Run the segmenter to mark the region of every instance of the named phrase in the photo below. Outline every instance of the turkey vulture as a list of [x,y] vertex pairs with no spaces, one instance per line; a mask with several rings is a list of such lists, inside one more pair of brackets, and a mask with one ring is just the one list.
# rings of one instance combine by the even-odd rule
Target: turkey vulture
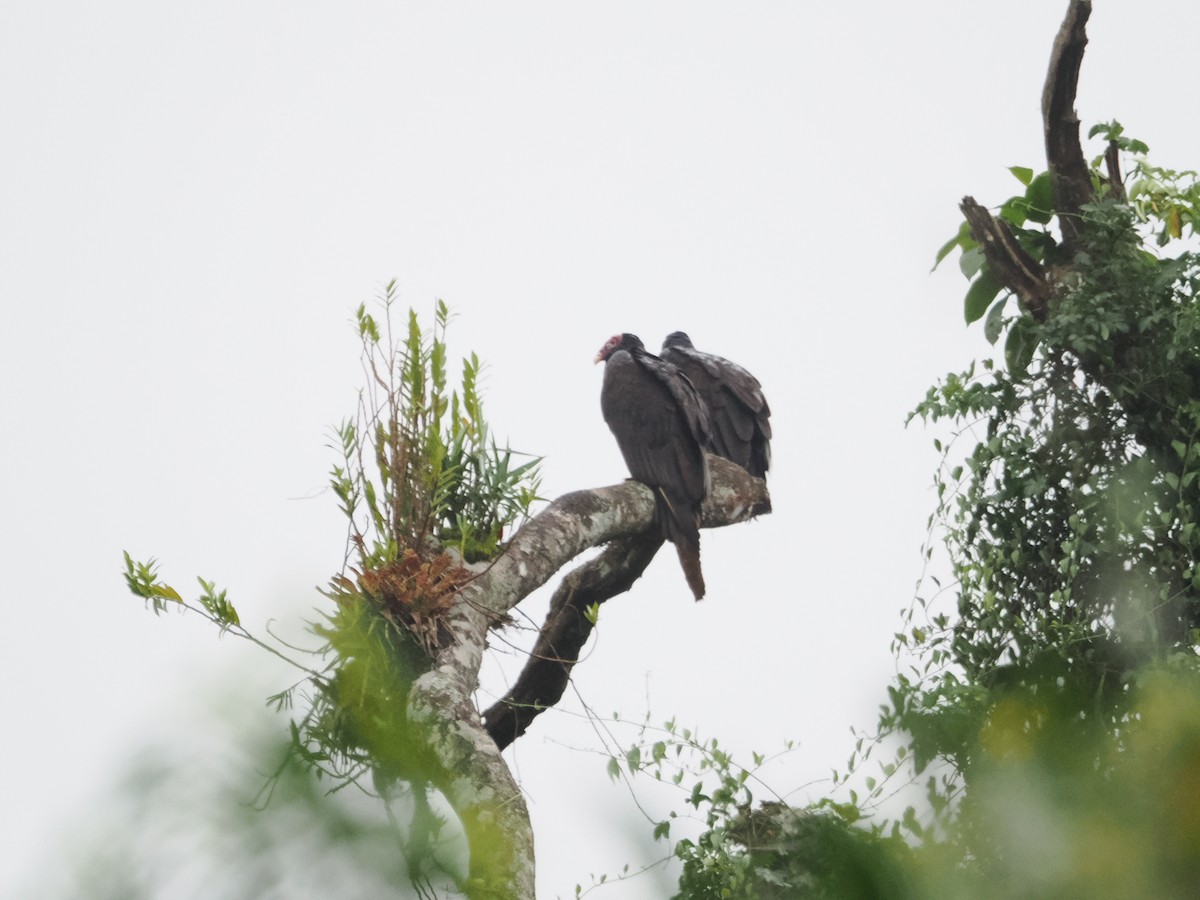
[[739,465],[756,477],[764,478],[770,463],[770,410],[758,380],[742,367],[721,357],[696,350],[687,334],[678,330],[667,336],[663,344],[662,359],[671,363],[686,375],[707,407],[710,425],[710,442],[708,446],[714,453]]
[[706,411],[691,382],[670,364],[647,352],[641,340],[633,334],[619,334],[606,341],[594,360],[606,362],[601,398],[601,410],[634,479],[650,487],[656,500],[656,521],[665,539],[674,542],[686,579],[697,601],[704,597],[705,589],[700,563],[699,536],[701,505],[708,493],[709,475],[704,449],[709,437]]

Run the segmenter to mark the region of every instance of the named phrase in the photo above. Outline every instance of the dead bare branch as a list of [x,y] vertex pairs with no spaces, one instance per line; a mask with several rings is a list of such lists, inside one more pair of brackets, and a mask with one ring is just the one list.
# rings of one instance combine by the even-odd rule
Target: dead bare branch
[[1127,202],[1127,195],[1120,169],[1119,146],[1115,140],[1110,140],[1105,152],[1105,159],[1109,189],[1112,198],[1118,202],[1123,203]]
[[1046,269],[1021,247],[1011,229],[1005,221],[993,216],[971,196],[963,197],[960,207],[969,225],[972,236],[980,244],[992,274],[1006,287],[1015,293],[1023,308],[1038,321],[1045,321],[1052,287],[1046,276]]
[[1054,43],[1043,93],[1042,105],[1046,152],[1056,210],[1059,216],[1068,257],[1073,257],[1078,248],[1081,223],[1079,216],[1082,206],[1091,201],[1093,196],[1091,176],[1080,144],[1080,123],[1074,108],[1080,70],[1087,39],[1085,28],[1092,9],[1091,0],[1072,0]]

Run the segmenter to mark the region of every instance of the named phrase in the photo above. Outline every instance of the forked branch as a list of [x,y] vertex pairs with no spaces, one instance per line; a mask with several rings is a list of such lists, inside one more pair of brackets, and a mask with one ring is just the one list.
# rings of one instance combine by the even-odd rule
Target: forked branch
[[[1091,175],[1080,144],[1080,124],[1074,108],[1082,59],[1087,40],[1085,27],[1091,12],[1091,0],[1072,0],[1055,40],[1043,93],[1042,106],[1046,153],[1055,210],[1062,229],[1064,250],[1068,259],[1073,258],[1079,247],[1082,223],[1081,208],[1093,199],[1094,192]],[[971,197],[965,197],[961,205],[973,237],[980,244],[993,275],[1007,288],[1015,293],[1026,311],[1038,321],[1044,321],[1054,285],[1048,271],[1018,244],[1011,228],[1001,219],[994,217]],[[1111,178],[1120,185],[1114,154],[1108,163]]]
[[[631,480],[618,485],[567,494],[559,498],[518,531],[501,556],[464,590],[463,612],[472,611],[472,624],[457,632],[459,647],[440,654],[435,671],[463,663],[462,640],[482,653],[486,629],[588,548],[608,543],[604,551],[566,575],[551,599],[551,608],[527,664],[508,694],[484,713],[487,733],[502,748],[521,735],[536,716],[559,700],[593,626],[585,611],[626,591],[640,577],[664,541],[653,531],[654,501],[648,488]],[[710,455],[711,493],[703,508],[702,527],[711,528],[734,524],[770,512],[770,500],[765,483],[726,460]],[[474,683],[473,672],[459,684]]]
[[[534,718],[561,698],[579,654],[594,626],[586,610],[632,588],[664,542],[652,527],[654,504],[650,490],[630,480],[622,485],[565,495],[518,533],[499,562],[481,580],[508,582],[510,575],[498,568],[506,561],[525,574],[514,591],[506,586],[499,596],[522,598],[542,584],[548,576],[579,554],[578,545],[592,546],[611,540],[603,552],[566,575],[551,599],[550,611],[522,673],[507,695],[484,713],[485,728],[501,749],[523,734]],[[770,501],[765,482],[726,460],[709,455],[712,489],[703,509],[702,528],[722,527],[770,512]],[[612,522],[592,512],[598,494],[621,520],[618,534],[612,534]],[[495,597],[499,594],[485,587],[486,595]],[[530,549],[541,565],[535,568]]]

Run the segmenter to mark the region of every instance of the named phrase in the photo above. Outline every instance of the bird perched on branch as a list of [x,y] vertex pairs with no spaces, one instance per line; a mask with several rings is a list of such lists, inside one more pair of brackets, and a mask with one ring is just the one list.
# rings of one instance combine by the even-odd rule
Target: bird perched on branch
[[709,442],[707,413],[692,383],[673,365],[648,352],[639,337],[625,333],[610,338],[596,355],[595,362],[606,362],[601,398],[601,410],[634,479],[650,487],[656,501],[656,521],[664,538],[674,544],[688,583],[696,600],[703,598],[705,587],[700,563],[699,530],[702,503],[708,493],[709,475],[704,449]]
[[710,427],[710,449],[717,455],[734,462],[756,477],[764,478],[770,463],[770,410],[758,380],[744,368],[722,357],[697,350],[686,333],[676,330],[664,340],[661,358],[677,367],[692,383],[708,412]]

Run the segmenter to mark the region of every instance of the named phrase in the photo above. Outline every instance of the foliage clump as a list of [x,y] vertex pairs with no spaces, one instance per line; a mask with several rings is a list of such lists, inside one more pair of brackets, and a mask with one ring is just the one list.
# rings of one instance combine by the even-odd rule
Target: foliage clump
[[[984,881],[1002,875],[1023,886],[1010,896],[1050,896],[1088,884],[1090,897],[1174,892],[1164,845],[1146,844],[1139,891],[1110,871],[1098,880],[1084,876],[1086,841],[1114,839],[1114,810],[1129,817],[1118,831],[1151,834],[1168,825],[1150,800],[1177,769],[1154,757],[1142,735],[1161,727],[1159,701],[1168,688],[1182,700],[1177,732],[1164,737],[1171,754],[1192,758],[1190,698],[1200,695],[1200,321],[1200,256],[1186,248],[1165,256],[1162,248],[1194,231],[1200,191],[1192,173],[1169,172],[1138,158],[1124,187],[1107,180],[1113,163],[1102,156],[1093,162],[1094,201],[1080,207],[1076,251],[1068,258],[1048,226],[1059,214],[1037,221],[1009,216],[1011,231],[1034,260],[1046,265],[1054,290],[1042,316],[1003,290],[985,314],[978,286],[991,275],[969,236],[957,240],[968,277],[967,320],[985,318],[985,335],[995,344],[1004,336],[1004,362],[973,366],[932,388],[913,416],[950,422],[958,429],[936,478],[939,505],[930,522],[940,529],[958,597],[952,616],[921,597],[913,611],[928,615],[897,635],[897,645],[917,661],[892,687],[880,724],[885,733],[907,734],[915,771],[925,771],[934,827],[908,829],[927,843],[941,835],[941,851],[971,862],[963,871]],[[995,823],[1045,816],[1061,823],[1056,849],[1040,871],[1042,886],[1017,873],[1021,835],[1000,833]],[[1114,123],[1092,130],[1111,139],[1110,148],[1146,152]],[[1036,797],[1017,786],[1040,784]]]
[[491,441],[478,388],[480,361],[474,353],[463,360],[460,387],[448,389],[446,332],[450,317],[448,307],[438,300],[432,328],[425,332],[410,308],[402,335],[394,334],[396,293],[393,280],[380,298],[380,319],[360,306],[355,313],[366,385],[360,393],[357,416],[337,429],[340,463],[331,469],[331,485],[348,522],[347,571],[334,577],[325,592],[337,606],[314,631],[327,642],[322,652],[332,660],[333,677],[315,682],[310,710],[296,734],[298,751],[316,766],[338,762],[337,776],[355,778],[364,771],[417,782],[430,779],[421,745],[426,736],[410,725],[407,713],[408,690],[415,678],[428,669],[435,653],[450,643],[449,619],[459,590],[471,577],[470,563],[491,558],[500,552],[502,534],[526,516],[537,495],[539,458],[513,466],[514,452]]
[[[496,446],[484,416],[478,381],[482,364],[474,353],[463,360],[460,386],[449,388],[445,335],[451,314],[439,300],[428,332],[410,309],[402,332],[397,334],[395,281],[384,290],[379,318],[360,306],[354,315],[366,383],[359,396],[357,414],[336,429],[338,459],[329,480],[349,525],[345,565],[322,592],[335,603],[310,629],[322,644],[312,652],[315,665],[292,660],[294,649],[265,642],[246,630],[224,591],[201,579],[203,593],[194,604],[159,579],[156,562],[139,563],[126,554],[126,584],[158,613],[173,605],[192,610],[303,670],[303,679],[268,699],[279,711],[303,704],[303,711],[290,724],[290,753],[269,781],[268,796],[296,761],[335,792],[351,784],[382,797],[392,817],[394,797],[406,798],[409,825],[398,832],[415,885],[427,892],[431,847],[448,822],[434,811],[434,793],[458,776],[439,762],[428,726],[408,714],[412,684],[431,667],[434,655],[452,642],[451,622],[458,595],[473,575],[472,566],[502,553],[504,534],[526,518],[537,495],[539,458],[515,463],[516,452]],[[461,823],[472,849],[481,859],[501,845],[470,823]],[[489,890],[448,871],[441,871],[470,896]]]
[[331,485],[349,522],[349,541],[362,569],[374,568],[394,561],[406,550],[423,557],[452,546],[467,563],[489,559],[499,552],[504,532],[526,517],[537,496],[539,458],[514,465],[514,450],[499,448],[490,436],[477,384],[482,364],[474,353],[463,359],[460,388],[448,392],[446,331],[450,318],[448,307],[438,300],[431,330],[423,331],[415,311],[409,309],[404,334],[394,335],[395,284],[393,280],[380,299],[381,321],[360,305],[355,313],[366,385],[361,392],[357,417],[344,421],[337,431],[340,463],[331,470]]
[[958,592],[957,624],[950,630],[937,618],[922,645],[957,665],[967,680],[986,687],[1026,666],[1040,673],[1043,654],[1057,655],[1076,677],[1085,671],[1099,696],[1121,690],[1121,676],[1145,662],[1194,645],[1200,607],[1198,464],[1200,457],[1200,258],[1190,252],[1163,259],[1146,250],[1129,205],[1108,197],[1083,209],[1082,247],[1058,281],[1055,299],[1044,322],[1020,311],[1007,327],[1024,331],[1024,354],[1009,355],[1006,368],[990,363],[950,377],[931,391],[913,415],[934,421],[948,419],[978,440],[960,463],[949,463],[937,474],[938,511]]
[[[910,418],[952,424],[954,439],[934,442],[943,456],[926,555],[942,544],[952,581],[928,577],[894,644],[903,666],[890,688],[875,737],[859,736],[845,772],[834,772],[834,793],[798,810],[770,800],[755,806],[735,763],[718,758],[725,794],[696,789],[691,800],[708,813],[706,833],[675,848],[684,865],[679,897],[1060,897],[1193,896],[1200,876],[1200,554],[1200,256],[1192,249],[1200,211],[1200,182],[1195,173],[1159,169],[1145,160],[1146,147],[1112,122],[1092,131],[1109,139],[1109,152],[1091,162],[1092,196],[1073,216],[1069,249],[1050,171],[1012,168],[1025,190],[1000,206],[996,214],[1039,280],[1028,296],[991,265],[967,222],[937,255],[939,263],[957,248],[968,286],[963,310],[1004,353],[947,377],[929,391]],[[1137,154],[1127,177],[1114,183],[1118,152]],[[864,774],[866,760],[887,750],[879,778]],[[923,785],[923,795],[902,808],[912,785]]]

